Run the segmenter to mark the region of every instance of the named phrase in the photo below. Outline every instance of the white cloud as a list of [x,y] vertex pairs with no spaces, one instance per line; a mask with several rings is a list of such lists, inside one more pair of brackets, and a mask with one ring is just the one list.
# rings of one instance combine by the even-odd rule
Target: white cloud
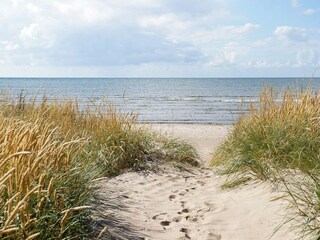
[[0,44],[4,46],[4,50],[8,51],[12,51],[18,49],[19,47],[19,45],[13,42],[5,41],[1,41]]
[[270,69],[281,68],[290,67],[292,63],[289,61],[283,61],[285,62],[277,61],[268,61],[263,59],[260,59],[256,60],[251,60],[243,64],[243,66],[247,68],[264,69]]
[[293,41],[304,41],[308,39],[308,30],[304,28],[293,27],[289,26],[280,26],[275,29],[274,34],[277,38],[284,40]]
[[245,34],[251,31],[259,28],[259,25],[250,23],[246,23],[246,24],[238,26],[226,26],[219,28],[213,31],[216,31],[216,33],[220,33],[221,35],[225,37],[228,35],[231,36],[229,35]]
[[238,42],[228,42],[224,47],[224,56],[228,63],[232,64],[236,62],[236,58],[238,57],[239,53],[241,50],[242,49]]
[[[16,36],[12,37],[19,40],[18,44],[23,48],[23,54],[10,57],[17,62],[23,62],[19,58],[29,59],[30,64],[36,63],[43,64],[75,66],[80,65],[111,65],[140,64],[152,62],[191,62],[202,61],[206,55],[213,55],[209,53],[205,53],[210,43],[210,37],[203,46],[199,45],[199,39],[197,35],[204,31],[209,35],[215,34],[217,29],[227,35],[242,35],[258,26],[250,23],[238,26],[215,27],[216,22],[228,17],[231,13],[220,7],[225,5],[225,1],[215,0],[205,0],[200,5],[197,1],[189,0],[183,4],[177,0],[170,2],[159,0],[134,0],[130,1],[122,0],[115,1],[111,0],[75,0],[65,1],[61,0],[49,1],[29,0],[27,5],[20,1],[15,0],[14,5],[17,11],[24,12],[21,16],[25,19],[15,26]],[[25,55],[28,51],[33,53],[31,62],[31,54]]]
[[285,50],[293,52],[297,49],[302,50],[320,50],[320,30],[316,29],[301,28],[288,26],[280,26],[275,29],[274,34],[277,40],[281,41],[277,44],[282,46]]
[[37,23],[33,23],[28,26],[23,28],[20,33],[20,38],[23,40],[32,39],[36,39],[39,32],[39,24]]
[[305,15],[312,15],[320,11],[318,10],[320,9],[309,8],[307,9],[305,9],[302,13]]
[[291,0],[291,5],[293,8],[297,8],[300,7],[299,0]]
[[22,0],[11,0],[13,6],[16,7],[20,2],[21,4]]
[[[41,12],[42,10],[43,9],[34,4],[30,3],[28,3],[26,7],[29,12],[33,14],[37,14]],[[17,5],[17,4],[18,3],[14,4]]]
[[157,16],[145,16],[138,20],[140,25],[144,28],[155,28],[153,27],[160,28],[164,28],[177,30],[178,29],[185,29],[187,24],[187,23],[182,20],[179,19],[176,15],[171,13],[166,13],[168,14],[164,14]]
[[311,65],[317,64],[319,60],[318,57],[318,52],[315,50],[308,49],[304,49],[300,50],[300,48],[297,52],[296,57],[296,62],[294,65],[294,67],[313,66]]
[[56,24],[55,19],[48,18],[44,18],[41,22],[36,22],[24,27],[20,30],[19,37],[21,41],[21,44],[25,46],[25,48],[31,47],[32,48],[50,48],[54,46],[55,38],[56,38],[55,33],[56,29],[54,28],[55,22]]
[[224,54],[225,59],[231,64],[235,63],[236,57],[237,57],[237,53],[236,51],[228,50],[230,51],[225,51]]
[[[277,68],[295,66],[307,66],[310,60],[303,62],[303,58],[312,59],[311,52],[316,56],[320,51],[320,30],[308,28],[301,21],[300,28],[289,26],[278,26],[271,35],[266,24],[256,13],[255,16],[244,15],[235,5],[234,1],[226,0],[82,0],[5,0],[0,9],[0,61],[3,66],[11,67],[22,66],[29,66],[49,68],[71,67],[75,69],[90,68],[96,69],[109,68],[119,69],[129,67],[147,71],[149,66],[156,70],[156,65],[163,66],[158,68],[164,71],[170,65],[173,72],[176,66],[182,69],[189,69],[192,64],[195,69],[210,68],[214,67],[218,69],[244,68],[265,69],[273,66]],[[317,8],[305,9],[304,14],[316,14]],[[293,7],[299,7],[299,12],[303,9],[299,4],[299,0],[291,1]],[[291,59],[290,66],[287,59]],[[261,2],[253,4],[264,4]]]
[[245,35],[254,30],[259,28],[259,25],[254,24],[250,23],[245,23],[247,24],[236,26],[227,26],[219,27],[212,29],[192,29],[192,31],[185,36],[183,36],[184,38],[189,40],[191,42],[196,45],[205,44],[211,44],[216,41],[224,41],[237,40],[242,39]]
[[76,25],[83,23],[95,24],[100,23],[104,23],[113,19],[117,16],[117,12],[121,9],[114,9],[107,4],[104,4],[103,1],[92,0],[91,2],[89,1],[77,0],[79,1],[69,1],[67,2],[62,0],[53,2],[53,7],[57,10],[56,14],[62,18],[62,20],[66,21],[73,26],[72,20],[76,20],[78,23],[74,24]]

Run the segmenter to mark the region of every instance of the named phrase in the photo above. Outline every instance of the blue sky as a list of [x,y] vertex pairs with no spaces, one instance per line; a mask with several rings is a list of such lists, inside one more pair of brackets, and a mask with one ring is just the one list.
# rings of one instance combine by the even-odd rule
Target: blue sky
[[[25,77],[200,77],[310,77],[320,62],[320,0],[314,0],[182,0],[13,0],[1,0],[0,17],[0,76]],[[320,76],[319,69],[314,76]]]

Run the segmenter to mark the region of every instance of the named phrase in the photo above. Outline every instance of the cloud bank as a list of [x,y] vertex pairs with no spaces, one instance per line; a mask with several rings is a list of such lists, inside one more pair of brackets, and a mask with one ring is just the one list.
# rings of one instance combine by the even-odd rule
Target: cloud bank
[[[24,75],[45,76],[133,76],[223,76],[266,75],[267,71],[275,69],[274,74],[283,75],[290,73],[307,74],[313,66],[319,64],[320,40],[320,29],[310,26],[308,18],[320,18],[317,6],[301,6],[302,2],[294,1],[288,2],[286,6],[279,6],[287,9],[292,14],[300,15],[302,25],[297,26],[295,21],[286,21],[293,24],[285,25],[279,20],[267,23],[257,14],[249,17],[241,8],[234,8],[236,0],[205,0],[201,1],[191,0],[127,0],[50,0],[46,1],[34,0],[4,0],[0,12],[0,74],[4,76]],[[245,0],[242,5],[250,4],[250,0]],[[254,4],[263,4],[267,0]]]

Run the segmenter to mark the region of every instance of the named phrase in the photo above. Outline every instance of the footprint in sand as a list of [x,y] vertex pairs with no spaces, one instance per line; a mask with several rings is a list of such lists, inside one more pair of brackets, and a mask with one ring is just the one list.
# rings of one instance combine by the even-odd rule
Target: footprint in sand
[[180,192],[179,195],[182,196],[183,196],[188,192],[184,190],[185,191]]
[[183,207],[184,209],[186,202],[187,201],[180,201],[182,209]]
[[220,234],[210,233],[208,235],[208,239],[217,240],[221,240],[222,238]]
[[189,213],[191,211],[187,208],[182,209],[181,211],[177,212],[179,215],[186,213]]
[[184,235],[185,239],[191,239],[190,235],[189,237],[190,231],[190,230],[186,228],[181,228],[180,231],[181,232],[185,233],[185,237]]
[[168,213],[161,213],[156,215],[155,214],[152,218],[153,220],[157,220],[158,218],[158,217],[166,215]]
[[203,186],[205,185],[205,182],[199,180],[198,179],[197,184],[201,184],[199,185]]
[[188,220],[190,222],[198,222],[198,218],[194,216],[189,216],[188,219],[185,220]]
[[189,233],[189,229],[185,228],[182,228],[181,227],[180,232],[187,233],[188,234]]
[[211,210],[214,208],[214,204],[208,202],[204,202],[204,203],[208,208],[209,206],[210,211]]
[[189,213],[191,211],[187,208],[185,208],[181,211],[184,213]]
[[182,219],[182,217],[180,216],[173,218],[172,221],[177,223],[181,221]]
[[169,221],[162,221],[159,223],[163,226],[169,226],[171,222]]
[[170,202],[171,201],[176,198],[176,195],[170,195],[169,198]]

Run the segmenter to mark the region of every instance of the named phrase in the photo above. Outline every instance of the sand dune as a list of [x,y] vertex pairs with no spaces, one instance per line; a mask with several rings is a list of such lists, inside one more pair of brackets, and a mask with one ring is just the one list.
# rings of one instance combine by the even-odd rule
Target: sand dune
[[202,168],[188,172],[182,172],[166,167],[162,172],[145,174],[141,173],[127,173],[112,179],[100,182],[101,190],[99,196],[100,201],[99,209],[101,224],[107,224],[111,233],[118,239],[154,239],[158,240],[179,239],[211,239],[236,240],[295,239],[294,234],[285,226],[273,235],[275,229],[281,222],[285,214],[283,202],[271,202],[270,200],[280,194],[271,191],[267,184],[259,182],[252,182],[248,185],[233,190],[221,190],[220,185],[225,181],[224,177],[218,176],[213,169],[206,167],[210,158],[210,152],[224,139],[231,128],[227,126],[199,125],[154,125],[152,129],[186,140],[196,147],[203,162]]

